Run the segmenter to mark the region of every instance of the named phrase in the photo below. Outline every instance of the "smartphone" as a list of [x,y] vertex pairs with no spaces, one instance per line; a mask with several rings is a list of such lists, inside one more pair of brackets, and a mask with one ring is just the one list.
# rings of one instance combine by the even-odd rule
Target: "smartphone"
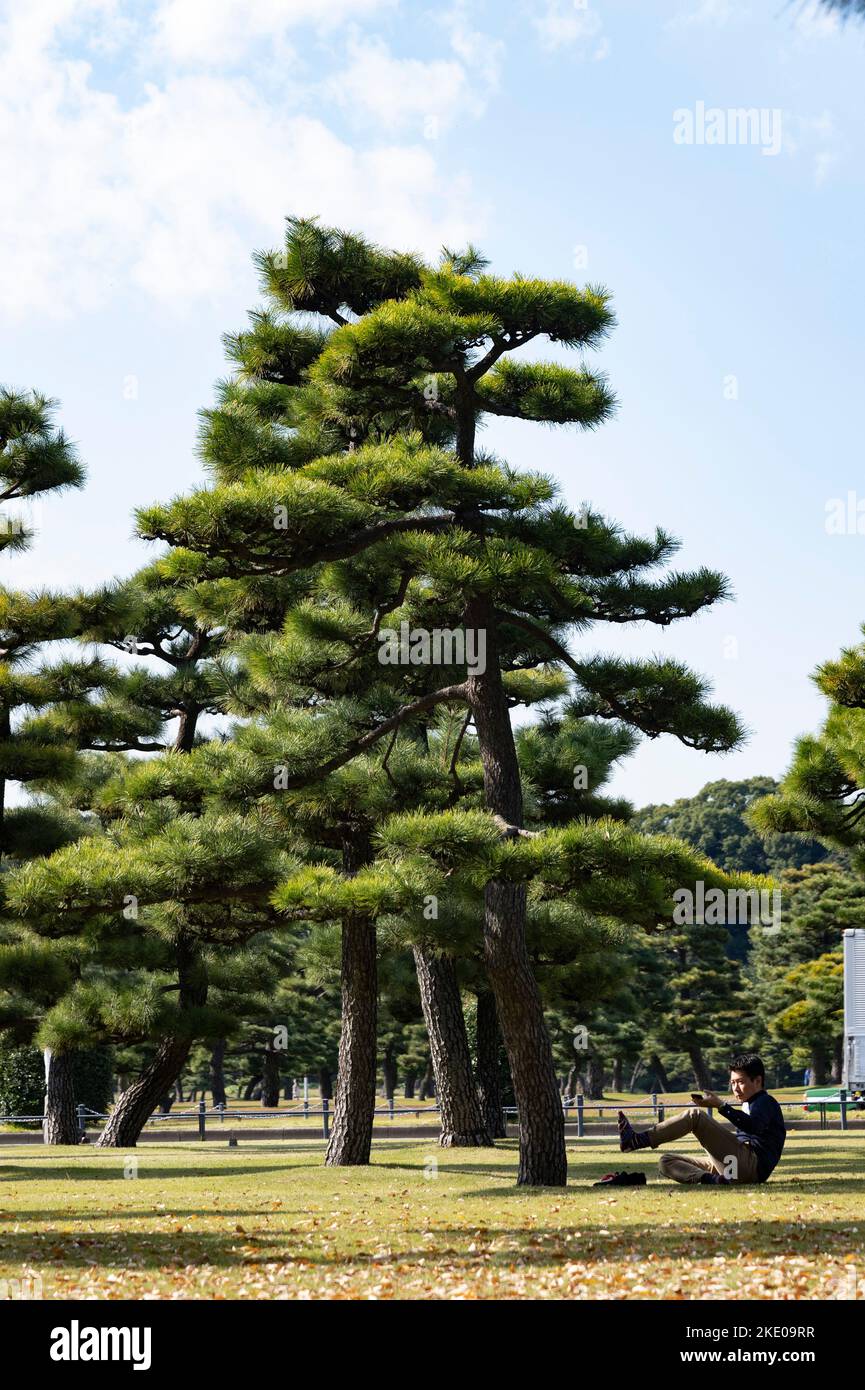
[[703,1101],[704,1097],[702,1093],[691,1093],[691,1099],[695,1102],[699,1102]]

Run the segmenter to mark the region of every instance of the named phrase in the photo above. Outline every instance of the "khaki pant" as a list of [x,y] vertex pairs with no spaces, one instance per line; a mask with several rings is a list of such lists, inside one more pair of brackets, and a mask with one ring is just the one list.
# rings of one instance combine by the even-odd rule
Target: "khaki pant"
[[680,1182],[699,1182],[703,1173],[716,1171],[734,1182],[747,1183],[759,1183],[757,1155],[748,1144],[738,1140],[733,1129],[712,1119],[704,1108],[692,1107],[655,1125],[648,1130],[650,1147],[654,1148],[693,1133],[706,1152],[702,1157],[678,1154],[662,1155],[659,1161],[661,1174]]

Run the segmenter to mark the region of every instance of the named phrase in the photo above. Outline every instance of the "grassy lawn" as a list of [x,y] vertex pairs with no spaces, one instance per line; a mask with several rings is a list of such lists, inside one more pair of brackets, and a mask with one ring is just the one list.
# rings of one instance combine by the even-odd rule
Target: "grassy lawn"
[[[40,1279],[45,1298],[407,1298],[559,1297],[819,1299],[850,1296],[850,1280],[858,1273],[858,1297],[865,1298],[865,1150],[861,1137],[790,1134],[781,1167],[768,1185],[727,1189],[679,1187],[658,1178],[655,1158],[621,1156],[612,1140],[590,1138],[569,1145],[570,1183],[566,1191],[516,1189],[516,1143],[510,1140],[491,1151],[439,1150],[430,1142],[393,1141],[378,1145],[369,1169],[325,1170],[321,1144],[242,1143],[236,1149],[190,1144],[149,1144],[132,1152],[11,1147],[0,1149],[0,1279]],[[650,1185],[643,1189],[595,1189],[590,1184],[604,1173],[625,1166],[646,1172]]]

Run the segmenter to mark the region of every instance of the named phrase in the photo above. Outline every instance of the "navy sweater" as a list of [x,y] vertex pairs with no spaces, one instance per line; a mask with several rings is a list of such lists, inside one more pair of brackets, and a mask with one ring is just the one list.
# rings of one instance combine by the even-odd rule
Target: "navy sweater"
[[786,1129],[781,1108],[778,1103],[770,1094],[761,1089],[747,1103],[748,1111],[726,1104],[719,1107],[719,1113],[736,1126],[737,1138],[751,1147],[757,1156],[759,1180],[765,1183],[781,1157],[786,1137]]

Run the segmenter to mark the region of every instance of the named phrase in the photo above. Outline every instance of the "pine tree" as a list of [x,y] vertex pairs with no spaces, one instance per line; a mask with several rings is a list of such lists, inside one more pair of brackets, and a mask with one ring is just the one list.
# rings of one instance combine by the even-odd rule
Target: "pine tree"
[[[368,670],[383,628],[456,632],[485,645],[485,662],[463,662],[456,679],[438,685],[430,658],[398,668],[404,680],[389,696],[330,711],[329,752],[315,760],[311,742],[288,758],[287,788],[321,779],[440,705],[462,706],[473,721],[483,765],[486,805],[507,837],[518,833],[523,821],[523,792],[509,711],[521,697],[508,674],[558,666],[574,677],[574,708],[581,716],[615,720],[651,738],[668,732],[689,746],[711,752],[735,747],[742,734],[732,714],[707,702],[705,684],[678,663],[574,656],[568,635],[596,623],[651,622],[666,626],[726,597],[725,580],[709,570],[652,577],[675,553],[676,543],[660,531],[649,541],[630,537],[586,507],[577,515],[558,503],[550,479],[515,471],[476,450],[477,430],[487,414],[593,429],[609,416],[615,402],[601,374],[548,363],[517,363],[511,355],[534,339],[584,351],[598,346],[613,324],[607,294],[594,287],[487,274],[477,252],[445,253],[438,268],[370,248],[355,238],[291,220],[284,250],[258,258],[270,305],[231,346],[252,389],[225,387],[216,432],[219,472],[215,486],[139,514],[142,534],[177,546],[179,565],[191,551],[210,571],[248,586],[287,578],[306,588],[273,655],[296,682],[293,645],[299,623],[331,630],[331,646],[321,637],[317,678],[337,692],[347,669]],[[521,1125],[520,1182],[562,1184],[566,1170],[562,1113],[543,1007],[526,946],[526,886],[494,877],[485,885],[485,962],[509,1056]],[[369,927],[352,918],[345,945],[370,953]],[[323,329],[308,329],[310,314]]]
[[[753,1044],[781,1074],[791,1077],[790,1046],[794,1046],[798,1061],[812,1071],[816,1084],[821,1084],[831,1072],[832,1080],[841,1081],[843,1038],[840,981],[832,982],[832,963],[841,960],[841,936],[845,929],[865,926],[865,880],[831,861],[784,872],[779,880],[782,899],[781,928],[777,933],[756,933],[746,972],[755,1004]],[[830,995],[816,1009],[809,1005],[807,991],[797,990],[796,981],[809,985],[809,968],[819,961],[829,962]]]
[[[84,833],[74,818],[43,802],[8,806],[10,784],[24,788],[46,776],[61,778],[74,766],[75,741],[44,741],[26,727],[27,713],[50,710],[87,696],[104,683],[110,674],[99,661],[50,660],[52,645],[74,637],[80,630],[80,617],[74,600],[52,592],[25,593],[2,588],[0,594],[0,861],[4,866],[48,853]],[[54,422],[55,403],[35,393],[17,393],[5,388],[0,389],[0,503],[23,502],[82,486],[85,473],[72,444]],[[22,1042],[31,1043],[41,1012],[76,967],[72,959],[54,962],[30,935],[8,925],[0,929],[0,988],[7,997],[0,1014]],[[75,1143],[77,1135],[70,1056],[45,1052],[45,1138],[48,1143]],[[20,513],[5,511],[0,519],[0,549],[19,551],[28,547],[34,536]]]

